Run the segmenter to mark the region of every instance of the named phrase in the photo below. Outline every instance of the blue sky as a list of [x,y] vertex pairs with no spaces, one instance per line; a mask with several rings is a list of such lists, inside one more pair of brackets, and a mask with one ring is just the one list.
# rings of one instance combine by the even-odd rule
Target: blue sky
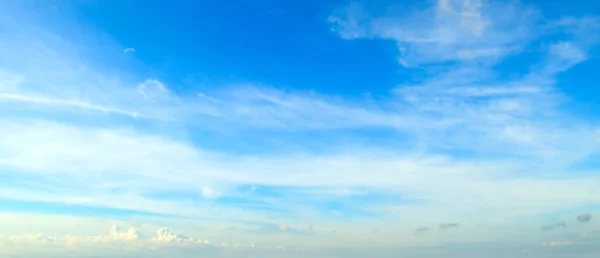
[[[270,245],[256,252],[278,252],[283,244],[302,258],[308,248],[334,258],[347,252],[359,256],[377,247],[381,256],[403,254],[426,258],[445,251],[480,257],[504,250],[518,250],[517,254],[556,252],[591,257],[599,252],[600,228],[595,222],[600,208],[599,170],[600,138],[599,74],[600,4],[589,1],[578,2],[445,0],[431,1],[203,1],[76,1],[7,1],[0,3],[0,214],[9,222],[27,216],[43,222],[30,226],[8,223],[0,244],[13,248],[8,253],[32,251],[22,245],[36,244],[42,233],[51,243],[76,242],[87,247],[124,242],[146,247],[167,243],[164,252],[181,251],[175,243],[198,243],[208,253],[225,241],[229,245],[255,243]],[[592,219],[581,223],[576,217],[588,213]],[[539,230],[563,221],[569,226]],[[105,233],[115,223],[124,231]],[[481,247],[477,253],[465,251],[471,245]],[[91,228],[81,232],[73,224]],[[182,233],[161,230],[155,233],[160,226]]]

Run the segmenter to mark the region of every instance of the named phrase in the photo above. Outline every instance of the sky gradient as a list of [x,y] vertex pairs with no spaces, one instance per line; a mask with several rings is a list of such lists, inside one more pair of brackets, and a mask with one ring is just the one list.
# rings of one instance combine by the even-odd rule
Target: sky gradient
[[507,257],[598,257],[600,251],[600,115],[600,48],[600,3],[593,1],[486,1],[482,0],[380,1],[142,1],[46,0],[0,1],[0,257],[163,257]]

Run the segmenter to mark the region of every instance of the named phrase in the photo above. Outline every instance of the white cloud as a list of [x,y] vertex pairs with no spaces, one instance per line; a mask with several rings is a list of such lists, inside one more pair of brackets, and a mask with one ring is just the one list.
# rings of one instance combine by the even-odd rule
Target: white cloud
[[487,97],[512,95],[533,94],[539,93],[544,90],[538,87],[530,86],[503,87],[491,87],[460,87],[447,89],[447,93],[451,94],[460,95],[471,97]]
[[[23,124],[3,122],[0,143],[2,152],[0,164],[4,167],[57,180],[68,175],[70,185],[59,192],[49,193],[42,190],[14,191],[6,187],[0,192],[3,196],[28,200],[41,200],[137,209],[162,213],[181,214],[201,214],[199,210],[171,203],[153,200],[139,195],[145,192],[160,191],[172,189],[199,191],[214,197],[213,190],[204,185],[235,185],[243,183],[295,186],[314,186],[337,187],[367,186],[385,189],[396,189],[409,197],[418,198],[437,203],[450,203],[457,198],[463,200],[463,205],[454,205],[453,209],[467,209],[471,207],[491,207],[502,204],[506,208],[515,208],[541,211],[597,201],[600,193],[594,195],[594,176],[587,176],[559,181],[548,179],[525,178],[497,180],[498,175],[511,175],[515,172],[528,167],[495,161],[462,161],[443,156],[435,157],[415,157],[400,155],[377,156],[364,153],[340,156],[319,156],[272,158],[263,157],[245,158],[223,155],[216,155],[171,139],[124,129],[115,130],[73,127],[50,122],[33,121]],[[111,189],[120,190],[115,194],[106,194]],[[522,202],[508,202],[517,196]],[[38,142],[46,142],[42,149]],[[503,189],[513,189],[510,193]]]
[[113,240],[137,240],[141,239],[140,233],[136,230],[133,228],[131,228],[125,232],[120,232],[119,228],[115,223],[111,229],[107,237],[108,239]]
[[134,53],[135,51],[135,49],[133,48],[126,48],[123,50],[125,54],[130,53]]
[[215,191],[208,187],[203,187],[202,190],[202,194],[205,198],[209,198],[210,199],[215,198],[219,196],[219,193]]
[[9,93],[0,93],[0,99],[4,101],[15,102],[22,102],[26,104],[49,106],[68,107],[86,109],[100,112],[109,113],[120,115],[124,115],[129,116],[136,118],[140,116],[137,112],[124,110],[107,106],[102,106],[78,101],[72,100],[60,99],[56,99],[39,96],[25,95]]
[[[248,252],[258,251],[268,255],[274,251],[280,252],[287,251],[283,245],[279,244],[274,245],[262,244],[261,245],[236,243],[230,245],[226,243],[217,244],[207,240],[196,239],[182,236],[174,233],[166,228],[159,228],[156,232],[156,236],[151,238],[143,238],[135,229],[131,228],[124,232],[120,231],[117,226],[114,226],[107,235],[72,235],[50,236],[42,234],[20,234],[0,235],[0,255],[11,253],[14,255],[34,255],[39,252],[44,252],[48,255],[52,255],[59,254],[66,251],[78,254],[91,248],[97,252],[105,254],[107,250],[135,252],[137,253],[147,251],[158,251],[161,249],[175,251],[175,247],[188,249],[195,252],[219,249],[223,252],[231,252],[234,250],[224,251],[230,247]],[[298,247],[291,250],[293,252],[297,252],[305,251],[305,248]],[[27,248],[35,248],[32,250],[27,250]]]
[[[401,232],[385,227],[376,235],[364,232],[352,241],[342,240],[350,234],[360,234],[356,232],[341,231],[334,235],[327,231],[327,243],[323,243],[323,239],[311,243],[298,238],[290,243],[276,243],[283,240],[280,236],[268,239],[270,242],[259,241],[253,238],[238,237],[239,240],[223,241],[219,240],[209,241],[204,230],[199,230],[194,233],[200,238],[185,237],[168,229],[153,227],[146,236],[126,226],[124,231],[114,226],[107,234],[97,233],[88,234],[74,233],[39,234],[17,233],[0,235],[0,255],[32,257],[46,257],[50,256],[71,257],[147,257],[195,257],[199,256],[218,257],[337,257],[364,257],[369,255],[364,250],[380,249],[379,257],[395,257],[394,254],[403,253],[410,257],[431,257],[433,251],[464,257],[457,249],[447,247],[462,247],[465,243],[462,235],[452,235],[459,231],[444,231],[445,237],[460,238],[455,242],[449,242],[440,247],[438,243],[412,243],[410,250],[405,247],[403,241],[388,241]],[[518,242],[519,247],[527,247],[529,255],[534,255],[540,246],[539,241],[534,242],[520,235]],[[515,249],[515,242],[496,242],[495,247],[503,253]],[[72,224],[81,225],[83,218],[75,218],[70,220],[71,229],[65,232],[77,232],[81,227],[76,227]],[[494,252],[482,250],[491,247],[488,243],[473,249],[481,250],[477,254],[487,257]],[[546,241],[546,246],[557,247],[563,245],[567,246],[569,241]],[[431,232],[412,239],[424,240],[443,232]],[[182,227],[189,229],[194,227],[194,223],[182,223]],[[574,244],[585,247],[587,243],[582,240]],[[151,229],[148,225],[140,224],[142,228]],[[595,242],[589,242],[586,246],[594,246]],[[476,241],[467,243],[476,246]],[[119,222],[119,226],[129,223]],[[395,244],[392,249],[389,244]],[[384,245],[378,241],[385,241]],[[469,251],[470,256],[475,253]]]
[[138,85],[138,92],[144,99],[154,101],[161,101],[165,102],[171,99],[175,98],[169,91],[164,84],[157,80],[153,79],[148,79]]
[[522,6],[504,3],[475,0],[439,0],[433,7],[408,14],[398,11],[392,11],[400,8],[388,8],[379,16],[368,13],[359,4],[353,4],[329,18],[334,30],[339,33],[341,37],[350,39],[363,38],[376,38],[396,41],[401,55],[400,63],[409,66],[448,61],[496,61],[501,57],[519,50],[525,46],[526,41],[537,32],[530,27],[538,15],[532,10]]
[[565,240],[566,241],[554,241],[546,242],[542,243],[542,246],[556,247],[557,246],[566,246],[573,245],[573,241],[569,241]]
[[[182,243],[189,242],[193,243],[197,241],[181,235],[178,235],[172,232],[167,228],[159,228],[157,231],[157,237],[152,239],[155,241],[164,242],[178,242]],[[202,241],[199,242],[202,243]]]
[[561,72],[570,68],[574,65],[582,62],[587,59],[587,55],[583,49],[575,44],[571,42],[559,42],[549,46],[548,50],[550,57],[550,59],[543,72],[550,73],[554,73]]
[[0,89],[1,91],[8,90],[13,90],[21,84],[22,84],[23,78],[21,78],[10,73],[6,71],[0,70]]
[[[0,72],[0,105],[6,110],[35,108],[22,117],[0,112],[0,168],[49,181],[30,190],[11,185],[0,188],[0,196],[11,199],[54,202],[129,209],[161,213],[218,218],[251,217],[247,212],[236,216],[231,212],[203,207],[181,200],[155,200],[144,194],[174,190],[188,191],[211,199],[226,194],[240,184],[327,188],[306,192],[306,199],[338,196],[341,190],[362,187],[388,193],[393,192],[421,201],[424,205],[370,206],[365,209],[394,215],[397,207],[410,222],[400,221],[386,227],[395,230],[405,227],[409,237],[417,222],[437,225],[441,220],[486,219],[504,225],[512,223],[510,218],[533,218],[549,212],[575,206],[599,202],[598,175],[572,174],[569,166],[599,152],[598,126],[587,123],[561,110],[561,91],[555,87],[555,75],[587,59],[586,47],[577,40],[556,42],[547,49],[547,59],[524,76],[508,82],[499,79],[488,64],[523,49],[530,36],[533,11],[523,7],[477,1],[440,1],[435,6],[404,19],[391,13],[378,17],[354,5],[331,18],[342,38],[372,38],[393,40],[398,44],[404,63],[417,66],[448,61],[461,62],[457,68],[433,73],[431,79],[395,89],[395,94],[377,103],[310,92],[295,92],[254,85],[234,85],[191,96],[176,91],[157,79],[122,81],[123,76],[112,74],[62,50],[78,48],[46,34],[25,40],[31,44],[31,51],[14,53],[11,49],[24,45],[18,38],[0,37],[9,50],[0,52],[0,61],[13,64]],[[402,145],[366,146],[349,141],[338,148],[344,151],[294,154],[242,155],[213,152],[181,131],[212,127],[237,132],[269,130],[288,132],[315,130],[338,138],[333,129],[387,128],[416,142],[417,147]],[[338,225],[291,201],[273,200],[274,204],[325,224]],[[127,120],[122,117],[140,118],[159,129],[167,120],[185,129],[166,132],[137,126],[138,120]],[[182,242],[185,238],[163,229],[155,239]],[[137,232],[115,233],[114,238],[137,239]],[[454,151],[477,154],[477,158],[454,155]],[[352,232],[348,225],[340,225],[340,232]],[[301,145],[306,138],[294,140]],[[293,228],[282,226],[283,231]]]

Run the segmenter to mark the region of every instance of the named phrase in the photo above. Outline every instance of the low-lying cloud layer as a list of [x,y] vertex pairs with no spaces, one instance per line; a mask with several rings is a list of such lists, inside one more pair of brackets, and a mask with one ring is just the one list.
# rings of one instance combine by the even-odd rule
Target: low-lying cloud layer
[[74,247],[81,248],[102,247],[119,248],[123,250],[150,250],[165,245],[176,246],[180,248],[208,248],[231,249],[252,249],[264,251],[299,252],[306,252],[306,248],[287,248],[282,245],[269,246],[250,243],[213,243],[208,240],[196,239],[183,236],[170,231],[168,228],[159,228],[154,237],[143,237],[135,228],[130,228],[126,231],[120,231],[119,227],[113,226],[107,235],[99,236],[70,235],[58,236],[50,236],[41,234],[5,235],[0,235],[0,240],[1,254],[14,248],[20,248],[25,244],[32,244],[31,248],[36,248],[40,245],[47,247],[61,248]]

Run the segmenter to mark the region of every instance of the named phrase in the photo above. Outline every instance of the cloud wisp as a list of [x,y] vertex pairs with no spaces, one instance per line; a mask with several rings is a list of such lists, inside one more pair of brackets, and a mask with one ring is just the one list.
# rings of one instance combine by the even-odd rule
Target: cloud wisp
[[544,225],[546,226],[541,227],[541,231],[549,231],[558,228],[567,228],[567,226],[566,222],[562,221],[548,225]]
[[442,223],[439,225],[439,229],[442,230],[444,230],[453,228],[457,228],[461,226],[460,225],[459,223]]
[[428,231],[429,229],[429,227],[419,227],[421,228],[417,228],[414,232],[415,235],[419,235],[420,234]]

